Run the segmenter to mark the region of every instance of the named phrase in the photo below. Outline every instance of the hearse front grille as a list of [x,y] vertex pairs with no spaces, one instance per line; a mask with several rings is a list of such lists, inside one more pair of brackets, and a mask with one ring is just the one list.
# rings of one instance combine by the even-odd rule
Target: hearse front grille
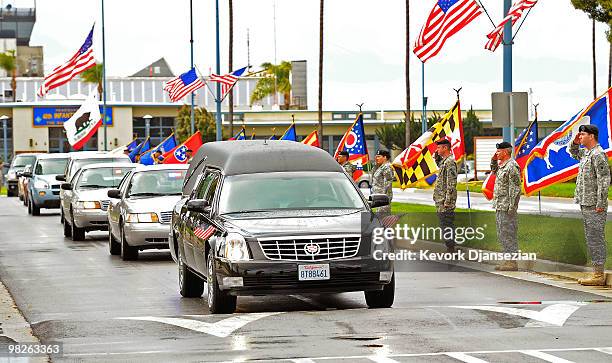
[[358,233],[354,235],[306,236],[287,237],[271,238],[260,238],[258,242],[265,256],[270,260],[289,261],[319,261],[332,260],[353,257],[358,253],[361,237]]

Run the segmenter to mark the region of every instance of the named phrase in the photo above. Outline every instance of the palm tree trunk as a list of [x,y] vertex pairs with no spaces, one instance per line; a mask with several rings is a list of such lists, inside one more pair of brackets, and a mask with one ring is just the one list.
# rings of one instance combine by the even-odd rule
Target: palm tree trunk
[[409,147],[411,138],[410,127],[410,107],[411,103],[410,92],[410,69],[409,65],[410,45],[410,33],[409,28],[410,24],[409,5],[409,0],[406,0],[406,48],[405,71],[406,93],[406,105],[405,128],[405,147]]
[[596,69],[596,22],[594,18],[592,21],[592,56],[593,78],[593,99],[597,98]]
[[[228,57],[229,67],[229,72],[231,72],[233,67],[233,0],[229,0],[229,53]],[[234,101],[233,96],[233,90],[231,90],[228,96],[229,108],[228,113],[230,133],[230,137],[234,135],[233,126],[234,117],[233,116]]]
[[319,69],[318,102],[318,131],[321,142],[319,147],[323,148],[323,134],[322,105],[323,83],[323,65],[324,25],[324,0],[320,0],[320,25],[319,32],[320,30],[319,45]]
[[13,95],[13,102],[16,102],[16,92],[17,88],[16,79],[16,66],[15,66],[12,71],[11,87]]

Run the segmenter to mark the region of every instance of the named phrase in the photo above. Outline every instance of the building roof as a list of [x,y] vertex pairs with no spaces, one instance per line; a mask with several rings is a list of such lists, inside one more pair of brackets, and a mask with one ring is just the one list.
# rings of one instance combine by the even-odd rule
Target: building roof
[[318,148],[291,141],[269,140],[243,140],[239,141],[225,141],[205,143],[191,161],[186,182],[183,188],[183,195],[189,194],[194,187],[198,176],[206,166],[212,166],[220,168],[225,176],[234,175],[276,172],[309,171],[336,172],[342,172],[342,169],[329,153]]
[[173,77],[175,76],[171,70],[169,65],[166,60],[162,57],[156,61],[137,72],[129,77]]

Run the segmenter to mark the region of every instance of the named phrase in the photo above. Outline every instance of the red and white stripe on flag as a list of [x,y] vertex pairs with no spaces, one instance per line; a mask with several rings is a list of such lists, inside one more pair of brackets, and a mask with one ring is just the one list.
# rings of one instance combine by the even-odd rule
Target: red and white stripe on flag
[[504,28],[506,24],[510,21],[512,22],[512,27],[521,18],[524,11],[529,9],[536,5],[537,0],[518,0],[509,10],[508,14],[492,32],[487,35],[488,41],[485,47],[486,49],[494,52],[499,46],[502,43],[504,35]]
[[85,41],[76,53],[64,64],[53,69],[52,73],[45,77],[42,84],[39,88],[37,93],[39,97],[43,97],[52,89],[59,87],[73,79],[77,75],[90,68],[96,65],[95,59],[93,53],[93,33],[94,29],[93,26]]
[[220,99],[224,99],[234,85],[235,85],[239,78],[234,76],[230,74],[223,75],[211,74],[209,80],[215,82],[219,82],[221,86],[221,95]]
[[474,0],[437,0],[416,41],[413,51],[418,58],[423,62],[425,62],[438,54],[447,40],[466,26],[480,15],[482,14],[482,10],[478,3]]
[[194,234],[197,237],[203,240],[206,240],[211,237],[214,233],[216,229],[212,226],[212,225],[205,229],[198,228],[195,229]]

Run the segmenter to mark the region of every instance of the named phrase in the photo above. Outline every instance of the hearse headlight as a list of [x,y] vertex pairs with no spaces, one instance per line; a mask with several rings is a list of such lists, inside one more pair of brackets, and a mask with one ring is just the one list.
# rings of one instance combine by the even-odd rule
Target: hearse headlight
[[224,245],[225,243],[224,256],[232,262],[247,261],[250,259],[247,244],[243,236],[237,233],[229,233],[225,238]]
[[101,209],[101,205],[99,201],[80,201],[77,206],[81,209]]

